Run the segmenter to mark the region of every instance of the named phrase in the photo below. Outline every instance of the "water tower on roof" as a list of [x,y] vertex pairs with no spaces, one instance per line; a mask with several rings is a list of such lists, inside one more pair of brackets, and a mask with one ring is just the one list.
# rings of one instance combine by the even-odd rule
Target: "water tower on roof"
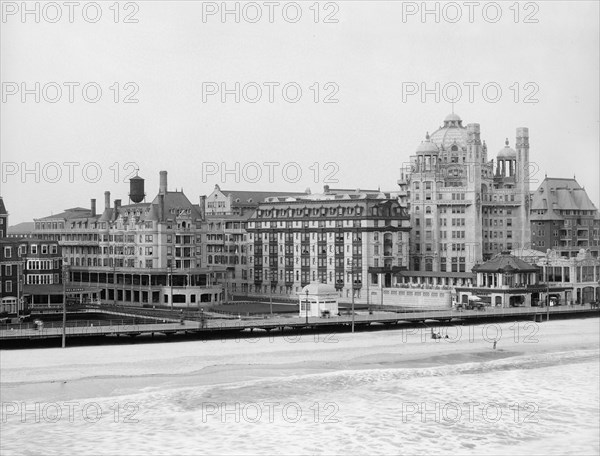
[[139,203],[145,200],[144,183],[144,179],[140,177],[136,174],[137,175],[130,179],[130,191],[129,196],[130,200],[134,203]]

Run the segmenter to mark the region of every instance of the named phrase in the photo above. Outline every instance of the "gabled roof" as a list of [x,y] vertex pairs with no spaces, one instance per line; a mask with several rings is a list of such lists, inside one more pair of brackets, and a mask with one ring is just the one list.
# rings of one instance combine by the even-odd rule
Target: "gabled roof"
[[[557,211],[564,210],[576,210],[597,211],[597,209],[584,190],[574,178],[550,178],[546,177],[535,192],[532,193],[531,208],[532,212],[531,217],[531,221],[552,220],[559,220],[564,217]],[[545,210],[545,214],[538,214],[534,211]]]
[[480,265],[476,265],[473,269],[474,272],[500,273],[509,272],[515,273],[520,272],[534,272],[539,271],[537,267],[526,262],[507,252],[503,252],[498,254],[488,261]]
[[43,221],[48,220],[59,219],[68,220],[78,218],[91,218],[91,209],[88,208],[76,207],[72,208],[66,209],[61,213],[44,217],[35,220]]
[[0,215],[6,215],[8,214],[5,206],[3,200],[3,199],[0,195]]
[[303,287],[301,292],[297,293],[300,296],[306,295],[308,290],[308,296],[338,296],[338,293],[336,289],[333,285],[321,283],[314,281],[316,282],[311,282],[307,285]]
[[[165,220],[174,220],[176,216],[173,211],[182,210],[189,210],[192,219],[201,219],[201,213],[197,205],[192,204],[183,192],[171,191],[167,191],[164,196],[164,214]],[[158,211],[159,201],[159,194],[154,199],[151,204],[156,205]]]
[[15,235],[22,234],[28,234],[33,232],[35,227],[35,226],[34,222],[23,222],[18,224],[8,227],[7,232],[7,234]]
[[240,206],[245,205],[256,206],[267,198],[274,197],[285,197],[306,195],[306,192],[278,192],[256,191],[245,191],[225,190],[221,190],[222,193],[231,198],[231,202],[232,206]]
[[518,248],[520,249],[515,249],[510,252],[512,256],[513,255],[520,259],[529,258],[533,259],[534,258],[538,259],[546,256],[546,254],[538,250],[523,248]]
[[357,188],[353,189],[339,189],[327,188],[325,192],[326,193],[336,193],[340,194],[355,193],[381,193],[381,191],[379,190],[370,190]]

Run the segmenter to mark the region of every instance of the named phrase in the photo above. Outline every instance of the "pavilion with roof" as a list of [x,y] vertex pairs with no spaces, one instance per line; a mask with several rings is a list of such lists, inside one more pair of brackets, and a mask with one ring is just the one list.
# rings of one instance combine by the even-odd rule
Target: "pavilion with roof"
[[468,303],[469,300],[478,298],[489,305],[497,307],[514,307],[539,305],[545,302],[546,295],[552,292],[556,292],[555,287],[549,289],[548,285],[540,282],[540,268],[530,264],[507,252],[503,252],[498,254],[485,263],[474,266],[473,271],[476,275],[476,284],[471,287],[456,287],[458,303]]

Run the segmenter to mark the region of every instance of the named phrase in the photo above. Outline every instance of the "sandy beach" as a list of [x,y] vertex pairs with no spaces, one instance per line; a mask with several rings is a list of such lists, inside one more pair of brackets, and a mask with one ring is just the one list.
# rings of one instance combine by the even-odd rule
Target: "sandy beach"
[[[540,415],[559,405],[561,389],[541,397],[536,386],[555,377],[552,385],[570,384],[582,394],[582,407],[595,406],[584,419],[592,428],[575,426],[573,432],[582,432],[580,452],[598,452],[598,434],[589,429],[598,429],[598,394],[592,391],[599,379],[599,319],[557,320],[543,323],[523,322],[440,328],[443,339],[432,340],[429,328],[372,332],[235,339],[152,344],[16,350],[2,351],[0,358],[1,396],[5,434],[1,443],[5,454],[36,454],[34,443],[22,452],[16,440],[36,427],[52,432],[59,425],[43,414],[41,423],[28,423],[13,404],[58,403],[69,401],[98,403],[105,414],[116,404],[136,404],[136,423],[127,428],[124,422],[95,423],[96,437],[89,433],[90,442],[78,442],[83,454],[94,454],[94,439],[101,439],[103,454],[117,454],[124,449],[114,442],[133,442],[143,451],[174,454],[221,453],[267,454],[271,445],[286,442],[291,453],[337,454],[348,451],[380,453],[423,450],[450,430],[447,424],[434,419],[438,426],[432,431],[429,423],[405,421],[409,403],[454,401],[458,403],[493,401],[509,412],[516,402],[526,408],[535,403]],[[316,420],[291,423],[288,416],[261,424],[242,413],[246,405],[263,408],[270,401],[292,401]],[[544,434],[539,424],[514,423],[514,419],[496,428],[518,437],[518,450]],[[448,447],[457,453],[475,454],[484,447],[500,454],[508,450],[482,430],[482,442]],[[77,436],[85,435],[89,421],[78,419],[65,425]],[[231,436],[234,440],[206,440],[206,435],[193,433],[201,428]],[[365,428],[365,420],[374,421],[369,436],[345,435],[352,430]],[[411,444],[403,431],[414,428],[421,437]],[[317,445],[319,437],[336,434],[327,447]],[[209,407],[232,406],[229,417]],[[335,413],[337,422],[323,421],[326,412]],[[388,425],[401,426],[389,435],[384,431]],[[51,455],[52,439],[43,439]],[[313,404],[320,404],[318,424]],[[312,437],[305,439],[303,432],[308,429]],[[549,447],[550,454],[561,445]],[[427,428],[433,435],[420,434]],[[460,421],[453,426],[468,425]],[[486,418],[483,429],[490,424]]]

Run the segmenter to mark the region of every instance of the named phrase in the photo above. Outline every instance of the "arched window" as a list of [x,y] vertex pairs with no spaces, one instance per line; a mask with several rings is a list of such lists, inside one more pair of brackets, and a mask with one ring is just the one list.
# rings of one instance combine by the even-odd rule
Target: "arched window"
[[431,208],[432,207],[428,206],[426,208],[426,214],[431,214]]
[[433,269],[433,262],[431,258],[426,258],[425,261],[425,271],[432,271]]

